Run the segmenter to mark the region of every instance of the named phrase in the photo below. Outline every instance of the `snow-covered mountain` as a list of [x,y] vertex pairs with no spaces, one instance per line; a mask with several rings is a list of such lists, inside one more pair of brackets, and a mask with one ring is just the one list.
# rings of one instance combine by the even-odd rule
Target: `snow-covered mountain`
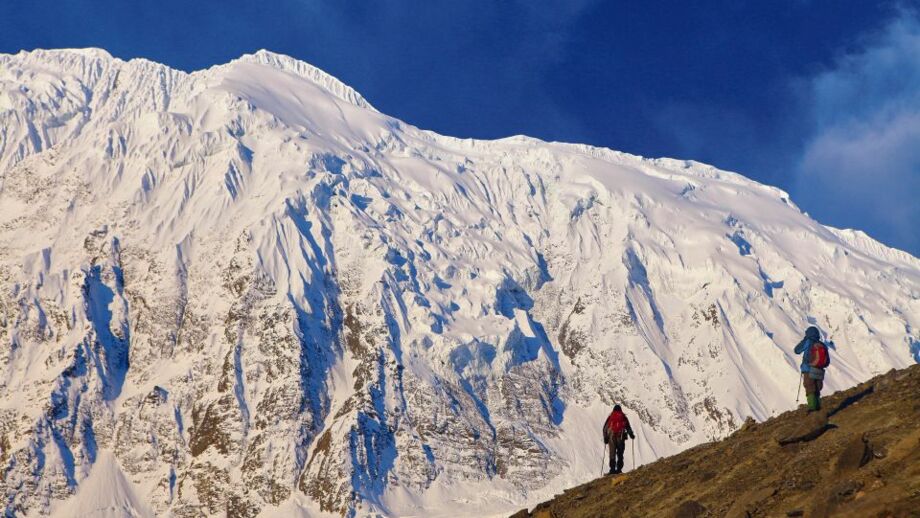
[[730,433],[750,415],[760,420],[794,406],[799,369],[791,349],[810,322],[835,340],[828,390],[847,387],[881,372],[920,361],[920,260],[880,244],[861,232],[828,228],[807,217],[780,190],[696,162],[644,158],[597,148],[516,137],[493,141],[450,138],[418,129],[378,112],[354,90],[308,64],[264,51],[190,75],[146,60],[121,61],[100,50],[59,50],[0,55],[0,489],[6,514],[202,516],[323,515],[479,516],[519,509],[600,474],[600,424],[614,402],[622,402],[637,429],[636,462],[645,462]]

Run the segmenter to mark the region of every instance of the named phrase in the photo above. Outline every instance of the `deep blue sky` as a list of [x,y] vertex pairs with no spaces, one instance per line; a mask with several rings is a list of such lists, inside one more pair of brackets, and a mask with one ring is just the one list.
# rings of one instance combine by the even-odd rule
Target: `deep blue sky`
[[418,126],[454,136],[492,138],[522,133],[549,140],[591,143],[640,155],[698,159],[786,189],[799,205],[825,224],[862,229],[883,242],[920,255],[920,24],[916,2],[849,0],[715,0],[710,2],[598,0],[540,1],[517,0],[337,1],[287,0],[259,2],[32,0],[3,0],[0,10],[0,53],[23,49],[96,46],[122,58],[143,57],[186,70],[203,69],[264,47],[308,61],[355,87],[380,110]]

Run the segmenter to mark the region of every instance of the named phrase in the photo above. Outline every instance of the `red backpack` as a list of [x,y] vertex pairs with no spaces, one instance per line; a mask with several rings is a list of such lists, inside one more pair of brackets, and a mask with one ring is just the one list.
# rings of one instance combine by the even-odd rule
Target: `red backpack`
[[822,341],[814,341],[810,347],[809,360],[809,365],[814,368],[824,369],[829,365],[830,361],[828,348]]
[[613,411],[607,419],[607,429],[610,437],[618,439],[623,439],[627,426],[627,419],[624,413]]

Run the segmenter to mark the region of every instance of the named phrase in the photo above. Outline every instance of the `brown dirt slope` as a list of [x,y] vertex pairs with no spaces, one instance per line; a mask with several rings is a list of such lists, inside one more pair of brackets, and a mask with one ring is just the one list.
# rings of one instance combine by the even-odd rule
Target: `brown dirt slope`
[[920,517],[920,364],[903,370],[892,371],[857,386],[824,398],[822,411],[808,414],[802,407],[758,424],[749,419],[737,432],[722,441],[705,444],[617,477],[604,477],[566,491],[528,513],[521,510],[514,518],[634,517],[639,516],[690,518],[703,517],[765,517],[782,516],[826,517]]

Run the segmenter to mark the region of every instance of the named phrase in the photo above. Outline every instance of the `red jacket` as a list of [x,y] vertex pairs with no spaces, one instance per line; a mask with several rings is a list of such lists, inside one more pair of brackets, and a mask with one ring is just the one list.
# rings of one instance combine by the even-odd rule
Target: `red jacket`
[[611,440],[618,442],[625,441],[627,435],[631,438],[635,438],[628,419],[622,411],[614,410],[607,418],[603,428],[603,435],[605,444]]

